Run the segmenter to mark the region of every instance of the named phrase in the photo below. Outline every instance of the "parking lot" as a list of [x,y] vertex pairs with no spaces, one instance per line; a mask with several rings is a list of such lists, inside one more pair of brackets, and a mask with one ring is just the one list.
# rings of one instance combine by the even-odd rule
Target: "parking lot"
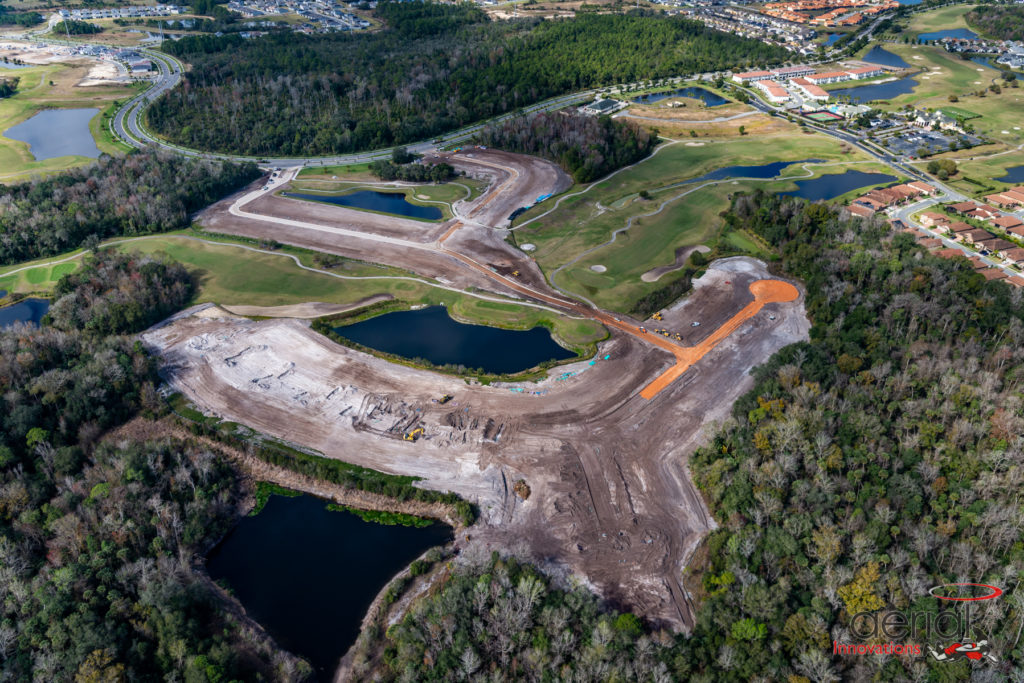
[[[890,150],[899,155],[912,157],[925,156],[950,151],[950,142],[956,142],[959,148],[967,148],[979,145],[983,142],[977,136],[962,134],[939,132],[917,129],[913,129],[900,134],[892,136],[881,142]],[[923,155],[920,150],[927,150]]]

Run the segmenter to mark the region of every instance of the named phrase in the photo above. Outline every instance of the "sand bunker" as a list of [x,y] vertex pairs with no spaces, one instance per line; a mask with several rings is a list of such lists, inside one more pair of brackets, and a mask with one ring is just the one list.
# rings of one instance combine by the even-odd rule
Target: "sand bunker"
[[597,273],[605,273],[608,269],[603,265],[595,264],[590,266],[590,270]]

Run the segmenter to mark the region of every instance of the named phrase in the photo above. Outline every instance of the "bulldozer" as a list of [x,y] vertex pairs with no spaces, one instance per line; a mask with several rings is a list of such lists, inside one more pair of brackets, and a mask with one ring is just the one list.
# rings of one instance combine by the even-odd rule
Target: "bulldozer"
[[453,396],[448,394],[444,394],[437,402],[440,404],[445,404],[449,402],[453,399]]
[[406,433],[403,438],[407,441],[415,442],[423,435],[424,431],[424,427],[418,427]]

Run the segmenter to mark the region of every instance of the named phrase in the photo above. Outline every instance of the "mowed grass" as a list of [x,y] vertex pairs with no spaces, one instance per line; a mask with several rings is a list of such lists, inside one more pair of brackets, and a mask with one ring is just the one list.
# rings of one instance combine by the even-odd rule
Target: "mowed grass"
[[970,28],[963,17],[973,9],[975,5],[952,5],[942,8],[913,14],[905,32],[915,38],[920,33],[929,33],[947,29]]
[[321,272],[312,272],[301,269],[286,255],[257,253],[232,244],[214,244],[171,235],[142,239],[118,245],[118,249],[128,252],[164,254],[184,264],[196,277],[199,291],[194,303],[210,302],[225,305],[275,306],[315,301],[329,303],[352,304],[376,294],[389,294],[411,305],[446,305],[455,316],[469,322],[518,329],[527,329],[540,325],[548,326],[559,340],[573,349],[588,347],[606,335],[604,328],[597,323],[558,316],[548,311],[518,304],[484,300],[432,286],[428,283],[397,279],[388,275],[367,279],[344,280]]
[[52,291],[57,282],[64,275],[75,271],[81,266],[78,258],[53,265],[52,261],[66,258],[63,256],[56,259],[41,260],[0,269],[0,290],[4,290],[10,293],[19,293],[26,294],[33,293],[46,294]]
[[923,45],[885,44],[884,49],[900,57],[913,68],[925,70],[920,74],[913,77],[917,84],[912,92],[893,98],[878,108],[890,110],[910,104],[918,107],[939,108],[955,104],[969,110],[973,108],[963,103],[950,103],[949,95],[963,96],[976,90],[988,87],[992,78],[1000,76],[998,71],[964,59],[937,46]]
[[[90,131],[101,152],[111,154],[123,153],[127,148],[114,140],[109,131],[106,116],[112,115],[116,101],[133,96],[135,89],[128,87],[94,86],[82,88],[75,85],[88,73],[89,67],[83,64],[60,64],[56,63],[12,71],[9,75],[20,78],[17,94],[0,100],[0,134],[9,128],[30,118],[41,110],[49,108],[97,108],[101,110],[90,122]],[[89,158],[82,156],[65,156],[41,161],[34,159],[27,143],[0,137],[0,182],[14,182],[35,174],[47,174],[91,162]]]

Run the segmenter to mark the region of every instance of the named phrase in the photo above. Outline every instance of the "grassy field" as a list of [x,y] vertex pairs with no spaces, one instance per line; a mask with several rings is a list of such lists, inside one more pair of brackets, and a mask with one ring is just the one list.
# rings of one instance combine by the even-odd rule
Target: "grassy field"
[[[50,64],[9,72],[20,79],[18,92],[11,97],[0,100],[0,131],[4,131],[46,108],[98,108],[102,110],[90,121],[90,130],[101,152],[112,154],[125,152],[127,148],[114,140],[108,129],[106,117],[114,112],[116,100],[128,98],[136,91],[130,87],[104,86],[80,87],[75,86],[86,74],[89,68],[84,64]],[[89,162],[88,157],[68,156],[38,161],[34,159],[26,143],[0,137],[0,182],[17,181],[31,175],[59,171]]]
[[[612,244],[600,248],[555,275],[556,284],[614,310],[628,311],[638,298],[672,281],[670,274],[653,283],[643,282],[639,276],[653,268],[674,262],[676,248],[704,243],[722,254],[744,251],[763,256],[761,248],[748,238],[721,235],[722,221],[718,214],[728,206],[730,193],[756,187],[783,191],[797,188],[789,181],[731,181],[696,190],[676,184],[725,166],[819,159],[840,164],[812,168],[814,175],[842,172],[849,163],[864,171],[883,170],[875,164],[862,164],[870,159],[824,136],[799,133],[796,126],[789,125],[788,135],[727,139],[709,143],[676,143],[662,148],[657,154],[633,168],[598,183],[585,193],[572,196],[583,188],[572,188],[556,210],[531,223],[522,223],[552,209],[552,203],[541,204],[518,221],[515,237],[518,244],[534,243],[536,260],[548,275],[586,251],[608,241],[614,231],[622,228],[633,218],[632,226]],[[783,170],[786,176],[808,176],[802,167]],[[667,200],[672,200],[656,215],[642,217],[657,210]],[[593,272],[592,265],[604,266],[605,272]],[[640,199],[641,190],[648,192],[650,199]]]
[[973,9],[975,5],[953,5],[925,12],[919,12],[912,15],[906,33],[916,38],[919,33],[926,33],[939,31],[947,29],[969,28],[963,16]]
[[59,263],[53,263],[59,260],[66,259],[68,254],[56,259],[43,259],[0,269],[0,289],[8,293],[33,294],[48,294],[63,275],[73,272],[80,266],[80,252],[79,257]]

